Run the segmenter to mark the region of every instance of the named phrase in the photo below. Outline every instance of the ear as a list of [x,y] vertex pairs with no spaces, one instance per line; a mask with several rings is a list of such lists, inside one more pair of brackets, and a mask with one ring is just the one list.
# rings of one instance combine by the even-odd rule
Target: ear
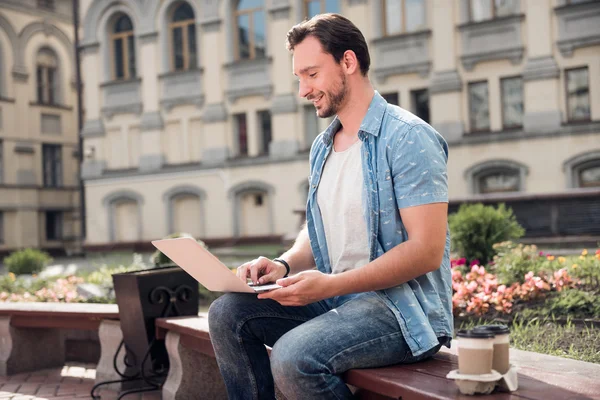
[[360,67],[358,60],[355,53],[351,50],[347,50],[343,55],[340,61],[345,73],[349,75],[354,74]]

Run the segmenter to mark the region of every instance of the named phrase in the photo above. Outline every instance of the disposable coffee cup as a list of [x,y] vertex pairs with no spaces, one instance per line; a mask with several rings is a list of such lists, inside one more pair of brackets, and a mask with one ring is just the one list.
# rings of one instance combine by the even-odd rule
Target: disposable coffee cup
[[509,352],[509,328],[505,325],[482,325],[473,328],[473,331],[478,331],[490,332],[495,335],[493,349],[493,359],[492,368],[504,376],[510,369]]
[[458,354],[459,374],[474,375],[490,374],[492,370],[494,340],[495,336],[494,333],[487,331],[461,330],[457,331],[458,345]]

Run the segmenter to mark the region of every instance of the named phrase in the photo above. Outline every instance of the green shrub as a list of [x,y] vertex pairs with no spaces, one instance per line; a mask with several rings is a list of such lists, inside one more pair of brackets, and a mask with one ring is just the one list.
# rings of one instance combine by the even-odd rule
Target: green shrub
[[598,301],[598,297],[592,293],[576,289],[567,289],[559,292],[554,296],[548,299],[544,307],[544,311],[549,315],[564,317],[567,316],[578,318],[589,318],[590,316],[595,319],[600,317],[600,304]]
[[547,261],[546,257],[540,255],[538,248],[534,245],[528,245],[518,244],[510,241],[493,244],[493,247],[496,253],[493,258],[494,264],[490,271],[497,275],[499,283],[509,285],[515,283],[523,283],[526,274],[532,272],[538,277],[543,270],[547,276],[549,272],[553,272],[546,269]]
[[[173,265],[174,263],[163,253],[157,250],[152,254],[151,259],[155,266],[159,267]],[[193,236],[187,233],[174,233],[165,237],[164,239],[178,238],[182,237],[186,237],[193,238]],[[197,240],[197,242],[201,244],[204,248],[207,248],[203,241]]]
[[47,253],[36,249],[30,248],[14,252],[4,259],[3,261],[9,271],[17,275],[22,274],[38,274],[52,259]]
[[453,250],[457,252],[470,261],[479,260],[480,264],[484,265],[491,261],[496,252],[492,246],[496,243],[519,238],[524,235],[524,230],[517,221],[510,208],[506,208],[504,204],[499,204],[497,209],[480,203],[476,204],[465,204],[461,205],[458,212],[449,216],[449,225],[451,234]]

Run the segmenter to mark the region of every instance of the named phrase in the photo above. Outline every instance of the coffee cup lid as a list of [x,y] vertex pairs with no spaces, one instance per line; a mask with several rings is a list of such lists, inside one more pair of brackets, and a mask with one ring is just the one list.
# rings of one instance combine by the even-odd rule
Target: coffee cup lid
[[481,331],[470,330],[466,330],[462,329],[464,330],[459,330],[456,335],[458,337],[463,338],[484,339],[493,338],[496,336],[493,332],[485,330],[486,331],[480,330]]
[[505,325],[499,324],[495,325],[483,325],[477,326],[472,330],[477,331],[486,331],[491,332],[497,335],[507,334],[511,333],[510,332],[509,328]]

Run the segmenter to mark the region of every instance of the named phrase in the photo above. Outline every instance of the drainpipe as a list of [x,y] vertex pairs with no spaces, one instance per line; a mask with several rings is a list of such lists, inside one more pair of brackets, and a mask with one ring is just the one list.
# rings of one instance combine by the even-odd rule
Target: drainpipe
[[83,124],[83,107],[82,90],[79,43],[79,0],[73,0],[72,10],[73,8],[74,43],[75,61],[77,94],[77,118],[78,140],[78,159],[79,163],[78,170],[79,181],[80,223],[80,239],[81,251],[83,251],[83,246],[86,236],[86,219],[85,196],[85,191],[84,182],[81,176],[81,168],[84,158],[83,143],[83,139],[81,135]]

